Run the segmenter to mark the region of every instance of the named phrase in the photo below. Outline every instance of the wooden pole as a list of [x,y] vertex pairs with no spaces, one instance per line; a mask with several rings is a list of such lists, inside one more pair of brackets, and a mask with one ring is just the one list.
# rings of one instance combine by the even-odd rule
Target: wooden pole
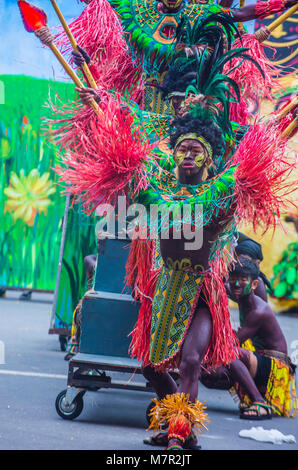
[[62,55],[53,42],[48,47],[50,48],[63,67],[66,72],[76,85],[80,88],[84,88],[84,84],[82,83],[80,79],[75,72],[67,62]]
[[[238,24],[238,29],[243,31],[243,24],[244,23],[240,22]],[[243,8],[245,5],[245,0],[240,0],[240,8]]]
[[[57,48],[54,43],[50,43],[52,44],[49,44],[49,47],[52,51],[63,67],[66,72],[69,76],[79,88],[84,88],[84,85],[71,67],[64,58],[60,52]],[[98,112],[99,107],[95,100],[92,100],[91,105],[95,112]]]
[[259,28],[254,34],[256,38],[259,42],[263,42],[268,39],[272,31],[282,24],[285,21],[296,12],[298,8],[298,3],[290,8],[286,11],[270,24],[270,25]]
[[[56,13],[64,29],[66,34],[69,39],[72,46],[75,51],[79,52],[77,43],[69,27],[64,18],[64,17],[55,0],[51,0],[51,2]],[[84,73],[92,88],[96,89],[98,88],[96,83],[86,62],[84,62],[82,66]]]
[[298,3],[290,8],[281,15],[269,25],[268,24],[267,29],[271,32],[287,19],[291,16],[296,12],[298,8]]
[[298,120],[296,117],[283,132],[281,136],[283,138],[289,137],[294,130],[295,130],[298,125]]
[[287,112],[289,112],[298,105],[298,96],[296,96],[289,104],[282,109],[278,115],[277,114],[278,119],[281,119],[289,113]]

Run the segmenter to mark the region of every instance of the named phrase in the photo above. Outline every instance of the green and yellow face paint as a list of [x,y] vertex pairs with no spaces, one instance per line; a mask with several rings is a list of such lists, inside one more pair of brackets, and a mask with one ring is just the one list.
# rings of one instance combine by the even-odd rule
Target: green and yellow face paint
[[200,153],[198,154],[197,154],[194,160],[195,165],[199,168],[201,168],[202,167],[204,163],[206,158],[204,154],[205,153]]
[[[187,152],[183,151],[178,148],[181,143],[185,140],[194,140],[200,143],[204,148],[207,152],[208,156],[212,158],[213,153],[211,145],[201,136],[194,133],[185,134],[180,136],[177,140],[175,145],[174,154],[174,159],[178,167],[181,165],[184,159],[189,157],[192,152],[188,150]],[[195,165],[199,168],[201,168],[206,160],[206,155],[202,152],[200,152],[195,155],[194,161]]]
[[162,3],[168,8],[172,9],[176,9],[182,4],[182,0],[171,1],[171,0],[170,1],[166,0],[162,0]]
[[244,278],[238,277],[240,278],[236,278],[230,277],[229,281],[231,292],[235,298],[240,298],[247,295],[251,293],[252,289],[252,280],[250,277]]

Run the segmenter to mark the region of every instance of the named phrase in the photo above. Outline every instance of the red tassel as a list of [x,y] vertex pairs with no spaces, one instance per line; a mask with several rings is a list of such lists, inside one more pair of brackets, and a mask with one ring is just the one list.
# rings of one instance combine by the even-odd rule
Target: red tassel
[[236,359],[238,357],[239,347],[238,341],[233,331],[231,323],[230,314],[228,306],[228,300],[225,287],[222,280],[222,275],[213,270],[211,273],[207,273],[205,277],[202,289],[203,294],[211,314],[213,331],[211,341],[209,347],[203,360],[204,366],[214,367],[215,368],[221,365],[229,365],[231,361]]
[[248,109],[249,102],[254,102],[264,98],[272,100],[272,89],[278,90],[280,86],[277,80],[281,73],[281,67],[274,66],[265,53],[265,46],[260,43],[253,34],[243,34],[240,41],[238,38],[233,42],[232,49],[243,47],[248,48],[248,53],[260,66],[264,74],[264,78],[252,61],[236,58],[226,64],[223,71],[238,84],[243,102],[236,106],[232,105],[232,113],[234,108],[239,117],[230,115],[230,119],[240,123],[246,124],[251,116]]
[[148,283],[148,274],[151,270],[153,265],[153,261],[155,246],[154,242],[151,240],[146,241],[140,239],[136,239],[131,242],[130,250],[126,266],[126,282],[134,291],[134,296],[136,300],[142,300],[142,294],[145,290]]
[[[281,135],[293,121],[294,118],[295,120],[295,115],[298,107],[298,103],[294,108],[286,114],[283,118],[279,120],[278,127],[280,133]],[[278,110],[273,113],[273,116],[278,116],[282,112],[284,108],[288,106],[288,104],[293,100],[288,100],[287,102],[283,103],[283,104]],[[287,136],[287,139],[290,139],[295,136],[298,131],[298,127],[296,127],[291,134]]]
[[181,413],[177,414],[175,414],[170,418],[169,423],[168,434],[169,440],[172,439],[179,439],[183,444],[186,439],[191,433],[192,429],[191,424],[187,418]]
[[264,1],[258,1],[255,6],[255,10],[256,16],[260,19],[266,18],[269,14],[270,15],[284,11],[287,7],[285,6],[286,2],[283,0],[268,0]]
[[235,216],[237,222],[252,223],[254,229],[260,226],[264,228],[264,234],[270,227],[275,228],[279,221],[281,211],[287,211],[291,202],[287,196],[295,190],[295,187],[288,177],[295,168],[296,162],[290,160],[285,147],[285,142],[281,137],[279,127],[273,120],[265,125],[257,122],[248,131],[240,143],[230,163],[237,166],[235,173],[235,199],[237,206]]
[[[84,152],[85,141],[90,140],[90,130],[95,125],[99,118],[91,107],[83,106],[79,101],[73,102],[62,103],[58,96],[56,96],[55,104],[48,98],[47,106],[50,108],[52,115],[52,119],[44,119],[45,128],[43,129],[46,136],[49,141],[59,147],[63,151],[68,153],[70,149],[74,153],[80,154]],[[105,91],[101,89],[100,94],[103,101],[107,100],[108,95]]]
[[144,367],[149,364],[151,323],[152,315],[152,301],[155,292],[158,275],[160,270],[158,269],[147,273],[149,280],[146,289],[144,290],[142,303],[140,308],[137,322],[135,328],[131,333],[132,339],[129,350],[131,357],[135,357],[141,364],[142,361]]
[[101,115],[97,116],[89,123],[90,127],[85,135],[78,135],[80,149],[80,153],[68,152],[63,158],[62,162],[65,166],[58,166],[54,169],[60,176],[60,180],[68,185],[67,191],[83,203],[84,209],[88,215],[99,205],[104,196],[104,203],[115,203],[118,195],[127,195],[132,196],[148,186],[147,180],[150,163],[150,155],[156,143],[150,144],[146,136],[136,127],[133,116],[127,108],[123,108],[120,99],[111,98],[101,106]]
[[[77,42],[82,48],[86,50],[91,60],[98,68],[97,81],[98,85],[108,89],[113,89],[117,91],[122,92],[136,88],[141,78],[142,70],[138,60],[135,64],[133,62],[125,40],[123,31],[119,20],[114,10],[107,0],[93,0],[83,11],[79,17],[72,22],[69,26]],[[72,48],[64,31],[55,36],[56,44],[63,54],[70,56]]]
[[230,120],[239,124],[244,125],[248,124],[251,117],[251,113],[249,111],[247,103],[243,100],[239,103],[230,103],[229,114],[229,118]]

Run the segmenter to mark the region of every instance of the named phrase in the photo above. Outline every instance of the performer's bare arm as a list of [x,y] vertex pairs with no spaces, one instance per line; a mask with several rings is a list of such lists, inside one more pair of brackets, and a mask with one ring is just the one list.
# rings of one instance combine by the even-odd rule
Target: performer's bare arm
[[260,323],[261,319],[262,318],[257,315],[250,315],[248,319],[245,321],[244,325],[239,328],[236,333],[237,336],[240,344],[244,343],[247,339],[254,337],[257,333],[260,327]]

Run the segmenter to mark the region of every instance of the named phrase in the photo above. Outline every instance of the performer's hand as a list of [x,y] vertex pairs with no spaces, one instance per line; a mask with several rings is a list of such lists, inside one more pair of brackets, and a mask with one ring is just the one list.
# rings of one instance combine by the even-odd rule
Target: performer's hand
[[286,8],[289,8],[297,4],[298,2],[298,0],[287,0],[285,3]]
[[86,64],[89,64],[90,62],[90,58],[88,54],[84,49],[77,45],[79,52],[75,51],[72,51],[72,55],[75,65],[81,68],[84,62],[86,62]]
[[100,103],[101,99],[99,94],[96,89],[84,87],[86,88],[80,88],[76,87],[75,89],[79,94],[81,100],[83,104],[87,106],[91,106],[91,103],[93,100],[97,102],[98,103]]

